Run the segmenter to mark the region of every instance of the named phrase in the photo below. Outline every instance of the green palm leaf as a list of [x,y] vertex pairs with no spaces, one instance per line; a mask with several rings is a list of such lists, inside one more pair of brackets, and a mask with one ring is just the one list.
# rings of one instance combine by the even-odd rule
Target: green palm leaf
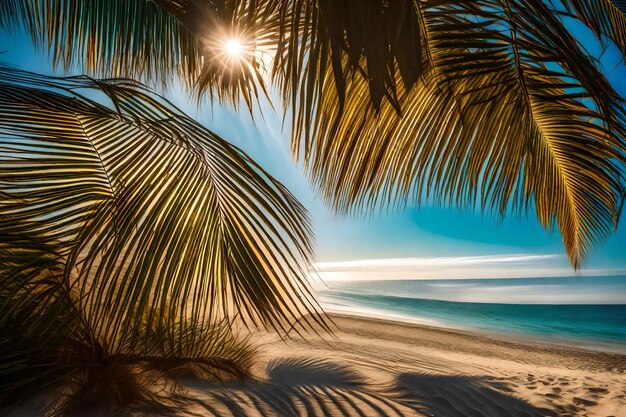
[[0,203],[0,235],[27,234],[51,246],[64,258],[64,275],[76,292],[96,334],[111,341],[137,324],[148,309],[167,310],[169,316],[208,324],[237,313],[247,323],[284,329],[304,316],[320,320],[306,282],[311,262],[311,234],[305,210],[287,190],[241,152],[136,83],[120,80],[97,81],[85,78],[49,78],[1,66],[0,71],[0,186],[5,196]]

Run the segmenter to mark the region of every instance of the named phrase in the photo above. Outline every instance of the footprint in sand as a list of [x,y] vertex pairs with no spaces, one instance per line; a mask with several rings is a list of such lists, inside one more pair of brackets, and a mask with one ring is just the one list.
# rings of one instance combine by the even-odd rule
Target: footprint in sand
[[565,415],[574,415],[578,414],[579,408],[576,406],[572,404],[573,405],[565,405],[555,404],[555,408],[560,414]]
[[537,387],[535,383],[528,383],[530,384],[526,384],[525,387],[530,390],[535,390]]
[[597,405],[597,402],[583,398],[578,397],[574,397],[573,400],[576,405],[593,406]]
[[592,393],[597,394],[605,394],[609,393],[609,390],[603,388],[595,387],[588,387],[587,390]]

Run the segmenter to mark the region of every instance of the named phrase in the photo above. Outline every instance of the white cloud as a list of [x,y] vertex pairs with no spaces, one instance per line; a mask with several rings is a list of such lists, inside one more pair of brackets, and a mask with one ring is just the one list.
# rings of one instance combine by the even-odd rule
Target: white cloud
[[[495,255],[452,257],[376,259],[369,259],[334,262],[321,262],[316,265],[322,279],[329,281],[340,280],[388,280],[411,279],[449,279],[472,278],[507,278],[571,276],[573,272],[565,256],[556,254],[503,254]],[[623,273],[623,271],[599,270],[585,270],[583,275],[609,275],[613,273]]]

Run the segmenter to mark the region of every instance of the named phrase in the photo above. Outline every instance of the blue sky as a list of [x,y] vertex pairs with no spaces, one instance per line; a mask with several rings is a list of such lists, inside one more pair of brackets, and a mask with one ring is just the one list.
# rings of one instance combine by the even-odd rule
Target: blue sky
[[[184,91],[174,88],[164,94],[184,111],[218,134],[246,151],[267,170],[285,184],[311,212],[317,240],[317,255],[322,270],[344,269],[350,266],[346,261],[361,260],[386,260],[376,265],[389,267],[390,273],[405,261],[412,265],[431,265],[431,271],[441,270],[442,261],[454,266],[454,277],[532,276],[551,275],[573,275],[558,233],[551,234],[543,230],[532,214],[525,218],[506,217],[501,223],[479,213],[459,211],[453,208],[415,207],[388,212],[369,218],[337,217],[330,213],[294,163],[289,153],[289,127],[282,128],[282,114],[273,112],[267,105],[262,105],[263,117],[257,114],[253,120],[246,110],[237,111],[227,106],[204,106],[198,109],[193,99],[189,99]],[[28,70],[45,73],[53,73],[50,61],[46,55],[35,50],[27,37],[22,34],[9,34],[0,30],[0,60]],[[626,228],[623,221],[620,228],[605,244],[594,251],[584,266],[583,274],[626,273]],[[619,93],[626,98],[626,71],[616,48],[609,48],[602,56],[601,61],[605,72]],[[578,25],[574,29],[590,51],[600,50],[598,44]],[[418,267],[410,277],[417,278],[426,273]],[[363,264],[359,264],[352,274],[363,274]]]

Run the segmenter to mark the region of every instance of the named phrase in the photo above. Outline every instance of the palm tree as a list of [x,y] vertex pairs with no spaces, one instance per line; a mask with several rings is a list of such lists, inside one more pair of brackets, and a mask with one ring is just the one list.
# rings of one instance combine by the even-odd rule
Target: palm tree
[[[622,2],[605,0],[376,0],[347,4],[331,0],[5,0],[0,3],[0,27],[25,29],[58,65],[108,79],[46,77],[0,67],[0,297],[0,379],[13,382],[2,386],[0,398],[71,376],[73,399],[104,391],[127,392],[118,381],[131,379],[129,368],[141,362],[146,377],[186,362],[212,373],[245,374],[251,350],[239,336],[231,320],[288,331],[294,326],[325,325],[305,283],[311,260],[311,240],[306,213],[290,194],[240,151],[214,135],[139,84],[117,78],[140,79],[153,86],[166,86],[176,78],[193,94],[252,108],[258,98],[276,88],[293,120],[292,150],[314,183],[337,213],[361,212],[391,205],[434,203],[478,209],[495,215],[535,213],[544,228],[558,229],[574,269],[616,228],[624,199],[626,120],[623,100],[568,28],[574,23],[586,26],[605,47],[615,47],[626,57],[626,8]],[[141,392],[136,384],[131,398],[115,398],[118,403],[150,401],[151,393]],[[229,54],[224,46],[236,42],[241,53]]]
[[[314,0],[8,0],[0,8],[0,20],[5,26],[22,25],[39,45],[49,48],[56,63],[68,67],[75,66],[98,75],[140,78],[159,83],[177,77],[200,96],[207,93],[218,100],[252,105],[257,96],[275,87],[282,93],[284,108],[293,113],[293,153],[330,204],[338,212],[360,212],[387,205],[430,202],[476,209],[496,215],[534,213],[545,228],[559,231],[573,267],[578,269],[590,250],[609,236],[617,225],[624,196],[625,115],[623,101],[598,68],[598,63],[568,30],[570,25],[583,23],[605,47],[614,46],[626,57],[626,7],[623,2],[604,0],[488,0],[466,1],[424,0],[377,0],[348,5],[338,1]],[[224,53],[224,44],[233,38],[242,44],[243,54],[233,58]]]
[[[239,323],[277,329],[284,333],[325,323],[312,296],[307,281],[312,260],[311,233],[306,211],[282,185],[271,177],[241,151],[197,123],[137,82],[119,79],[97,80],[85,77],[65,78],[47,77],[0,65],[0,352],[0,404],[62,381],[69,381],[70,401],[58,403],[53,411],[65,412],[72,401],[93,399],[107,392],[119,405],[149,401],[155,393],[141,390],[140,380],[187,365],[214,376],[247,376],[253,349],[237,331]],[[143,373],[135,373],[140,363]]]

